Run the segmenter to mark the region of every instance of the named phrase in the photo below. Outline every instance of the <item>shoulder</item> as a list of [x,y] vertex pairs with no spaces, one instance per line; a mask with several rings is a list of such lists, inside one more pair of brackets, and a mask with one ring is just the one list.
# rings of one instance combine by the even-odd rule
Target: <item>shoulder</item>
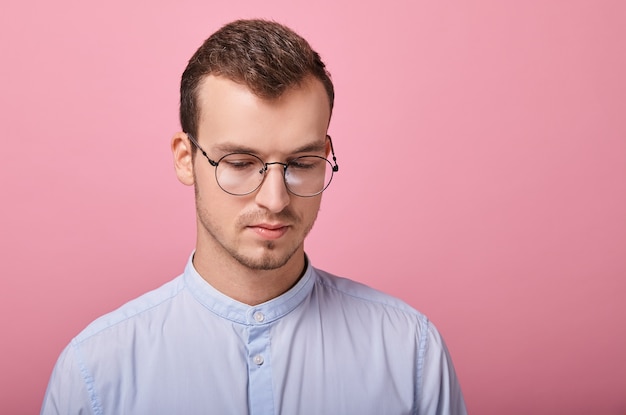
[[161,286],[138,297],[126,303],[115,310],[103,315],[92,322],[74,338],[74,343],[80,343],[104,331],[113,329],[123,324],[146,317],[151,318],[165,308],[180,294],[184,287],[184,281],[181,275]]
[[351,298],[385,308],[390,307],[415,315],[423,316],[421,313],[403,301],[395,297],[366,285],[347,278],[340,277],[318,269],[314,269],[317,277],[316,282],[319,285],[330,291],[334,291],[340,295]]
[[396,320],[404,320],[410,324],[417,324],[425,328],[430,325],[428,319],[425,315],[398,298],[358,282],[331,274],[322,270],[314,269],[316,277],[316,285],[321,297],[325,297],[325,301],[329,301],[336,304],[344,309],[349,308],[358,311],[367,311],[390,317]]

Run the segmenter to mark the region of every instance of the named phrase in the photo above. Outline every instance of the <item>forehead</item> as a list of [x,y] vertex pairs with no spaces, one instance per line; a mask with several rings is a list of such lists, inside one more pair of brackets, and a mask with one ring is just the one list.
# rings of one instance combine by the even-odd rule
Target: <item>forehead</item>
[[330,117],[329,99],[321,82],[314,78],[306,79],[301,85],[287,90],[281,96],[269,100],[258,97],[245,86],[223,77],[209,75],[200,83],[198,91],[198,100],[200,111],[198,130],[198,137],[203,147],[216,148],[228,146],[240,146],[252,149],[261,154],[270,153],[291,152],[295,149],[316,142],[324,142]]

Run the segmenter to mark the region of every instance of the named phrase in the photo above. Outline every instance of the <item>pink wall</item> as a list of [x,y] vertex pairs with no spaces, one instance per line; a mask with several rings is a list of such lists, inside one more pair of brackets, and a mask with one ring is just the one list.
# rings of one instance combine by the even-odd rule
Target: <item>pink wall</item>
[[224,23],[238,17],[271,17],[295,28],[320,50],[333,73],[338,95],[331,131],[342,170],[325,196],[319,220],[307,248],[316,265],[396,294],[431,317],[447,338],[472,414],[626,414],[626,27],[626,2],[619,0],[444,1],[338,2],[333,0],[212,2],[194,0],[165,2],[41,0],[3,4],[0,19],[0,124],[5,137],[1,152],[0,281],[0,414],[36,413],[54,362],[65,343],[93,318],[179,274],[194,243],[193,192],[176,182],[168,148],[171,135],[177,130],[178,80],[188,58],[205,37]]

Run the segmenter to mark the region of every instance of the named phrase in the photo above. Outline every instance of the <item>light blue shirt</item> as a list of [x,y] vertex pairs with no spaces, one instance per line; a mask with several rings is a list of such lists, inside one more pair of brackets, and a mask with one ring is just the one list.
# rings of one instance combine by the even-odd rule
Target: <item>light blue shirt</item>
[[128,414],[147,415],[242,414],[259,415],[272,414],[297,415],[466,414],[462,394],[448,353],[440,335],[426,317],[399,300],[353,281],[333,276],[310,266],[296,285],[283,295],[257,306],[249,306],[235,301],[212,288],[195,270],[190,259],[182,276],[96,320],[71,341],[62,353],[53,371],[43,403],[41,414]]

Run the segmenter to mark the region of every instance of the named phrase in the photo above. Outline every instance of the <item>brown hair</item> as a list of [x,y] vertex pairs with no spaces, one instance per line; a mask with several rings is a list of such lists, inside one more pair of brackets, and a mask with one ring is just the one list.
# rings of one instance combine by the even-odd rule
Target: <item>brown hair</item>
[[300,85],[308,76],[312,76],[322,82],[328,94],[331,112],[334,104],[334,88],[328,72],[318,53],[313,50],[306,40],[287,27],[278,23],[264,20],[238,20],[226,25],[209,37],[195,53],[190,60],[182,76],[180,91],[180,119],[182,130],[195,136],[197,132],[200,110],[197,97],[198,87],[205,76],[211,74],[225,77],[235,82],[244,84],[257,96],[266,99],[273,99],[278,97],[290,88]]

